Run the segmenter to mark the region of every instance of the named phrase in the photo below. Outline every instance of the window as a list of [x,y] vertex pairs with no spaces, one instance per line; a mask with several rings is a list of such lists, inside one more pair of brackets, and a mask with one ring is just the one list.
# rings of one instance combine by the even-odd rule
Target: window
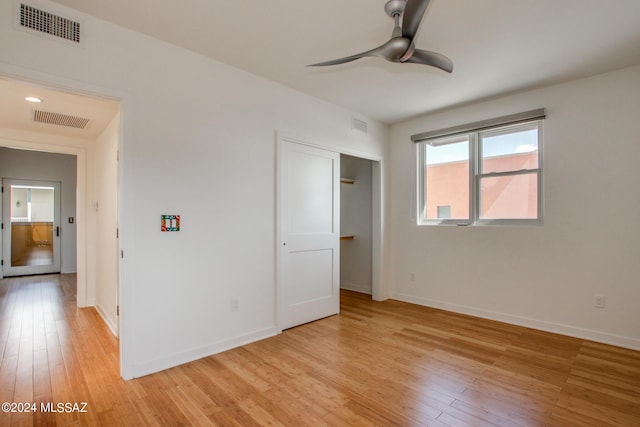
[[419,163],[419,224],[496,224],[500,225],[521,224],[540,224],[542,219],[541,120],[500,126],[448,136],[427,139],[418,143]]
[[[425,186],[428,190],[424,193],[425,201],[424,220],[457,220],[468,221],[470,214],[470,207],[469,203],[470,193],[470,172],[469,139],[466,135],[461,137],[447,138],[424,145],[424,153],[421,157],[425,163]],[[449,206],[449,216],[445,217],[441,215],[440,206]]]

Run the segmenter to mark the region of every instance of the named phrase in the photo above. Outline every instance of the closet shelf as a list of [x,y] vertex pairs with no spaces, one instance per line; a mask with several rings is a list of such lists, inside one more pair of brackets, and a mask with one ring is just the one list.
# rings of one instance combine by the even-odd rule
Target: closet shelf
[[355,179],[345,178],[340,178],[340,182],[344,184],[353,184],[355,183]]
[[351,234],[346,234],[348,235],[342,235],[340,236],[340,240],[353,240],[355,239],[355,235]]

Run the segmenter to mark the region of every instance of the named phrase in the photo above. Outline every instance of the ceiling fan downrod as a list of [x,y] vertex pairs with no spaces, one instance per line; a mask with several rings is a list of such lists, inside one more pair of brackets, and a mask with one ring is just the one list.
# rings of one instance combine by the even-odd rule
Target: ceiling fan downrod
[[[401,40],[403,36],[400,21],[401,16],[404,12],[406,5],[406,0],[390,0],[386,3],[384,8],[387,15],[394,19],[395,25],[391,36],[390,45],[388,46],[386,58],[392,62],[405,62],[412,56],[415,51],[415,45],[411,39]],[[390,53],[393,49],[394,53]]]
[[396,22],[399,22],[398,19],[401,16],[405,9],[406,4],[406,0],[389,0],[385,5],[385,11],[387,14],[389,16],[396,19]]

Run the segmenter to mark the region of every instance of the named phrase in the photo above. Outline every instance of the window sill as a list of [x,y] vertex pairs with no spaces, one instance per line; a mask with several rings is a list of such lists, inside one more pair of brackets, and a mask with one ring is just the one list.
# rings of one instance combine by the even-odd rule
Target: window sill
[[456,227],[469,227],[474,228],[478,227],[482,228],[491,227],[518,227],[522,228],[535,227],[540,227],[544,225],[543,220],[484,220],[471,223],[464,223],[452,221],[448,221],[444,222],[440,221],[429,221],[419,222],[417,226],[433,226]]

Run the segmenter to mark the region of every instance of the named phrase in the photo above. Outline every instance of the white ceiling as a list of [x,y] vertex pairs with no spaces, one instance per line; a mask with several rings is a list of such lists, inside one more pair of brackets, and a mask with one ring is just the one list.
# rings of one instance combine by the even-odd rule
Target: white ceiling
[[393,64],[378,58],[369,58],[329,68],[308,68],[306,64],[337,58],[368,50],[385,42],[391,34],[393,23],[383,10],[386,0],[305,0],[242,0],[226,1],[204,0],[54,0],[64,5],[207,56],[387,123],[394,123],[417,115],[512,92],[601,73],[640,63],[640,0],[433,0],[416,39],[417,48],[440,52],[451,58],[455,67],[452,75],[434,68],[411,64]]
[[455,68],[451,75],[433,68],[412,64],[393,64],[377,58],[362,59],[352,63],[324,69],[306,68],[308,64],[358,53],[380,45],[390,37],[394,22],[384,13],[385,0],[268,0],[236,0],[232,1],[198,0],[56,0],[56,2],[199,53],[387,123],[392,123],[420,114],[515,91],[596,74],[640,63],[640,0],[433,0],[422,23],[416,42],[418,48],[440,52],[452,58]]
[[[51,135],[95,140],[112,120],[119,108],[118,102],[105,99],[69,93],[15,81],[0,78],[0,127],[44,133]],[[88,123],[83,129],[34,121],[34,109],[49,113],[53,113],[89,119]],[[27,96],[40,98],[43,102],[35,104],[24,100]]]

